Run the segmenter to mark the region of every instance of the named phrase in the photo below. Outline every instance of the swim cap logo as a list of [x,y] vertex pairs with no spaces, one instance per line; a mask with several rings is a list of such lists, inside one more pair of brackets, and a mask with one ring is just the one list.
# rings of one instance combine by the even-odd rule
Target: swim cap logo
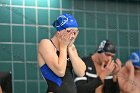
[[98,47],[98,51],[104,50],[103,49],[106,43],[106,40],[103,40],[100,44],[99,49]]
[[66,16],[62,15],[57,18],[57,20],[62,23],[59,23],[59,25],[55,27],[59,27],[62,26],[68,22],[68,18]]
[[135,58],[130,60],[132,60],[132,62],[136,63],[140,62],[140,59],[138,54],[137,53],[133,53],[130,55],[134,57]]

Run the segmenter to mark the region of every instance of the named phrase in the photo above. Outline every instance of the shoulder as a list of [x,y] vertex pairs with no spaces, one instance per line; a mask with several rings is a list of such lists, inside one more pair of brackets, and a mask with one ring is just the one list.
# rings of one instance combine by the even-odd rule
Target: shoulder
[[46,46],[46,45],[50,45],[51,43],[49,42],[52,42],[48,39],[42,39],[39,44],[39,47]]
[[49,43],[51,41],[48,39],[42,39],[39,44]]
[[52,48],[52,44],[50,40],[48,39],[42,39],[39,44],[39,51],[40,49],[43,50],[41,49],[50,50]]

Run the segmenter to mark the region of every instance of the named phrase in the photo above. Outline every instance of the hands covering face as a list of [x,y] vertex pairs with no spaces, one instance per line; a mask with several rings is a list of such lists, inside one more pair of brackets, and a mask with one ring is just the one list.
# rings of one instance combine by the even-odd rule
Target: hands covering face
[[71,46],[74,42],[78,34],[78,30],[72,29],[66,29],[63,31],[59,32],[59,34],[57,36],[60,44],[66,45],[67,46]]
[[106,65],[104,64],[103,63],[101,72],[103,77],[106,78],[104,77],[108,76],[112,74],[115,75],[119,74],[118,73],[121,69],[121,64],[122,66],[120,59],[116,59],[116,62],[113,61],[115,60],[110,59],[108,63]]
[[67,32],[71,32],[72,33],[71,36],[71,41],[68,46],[69,47],[71,47],[75,40],[79,32],[79,30],[75,30],[72,29],[68,30],[67,31]]

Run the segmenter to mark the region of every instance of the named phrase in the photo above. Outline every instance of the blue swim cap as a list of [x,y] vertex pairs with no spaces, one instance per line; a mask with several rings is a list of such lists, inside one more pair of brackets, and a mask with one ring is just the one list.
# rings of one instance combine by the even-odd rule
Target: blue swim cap
[[132,52],[129,57],[129,61],[130,59],[135,67],[140,67],[140,51],[134,51],[136,52]]
[[60,31],[67,28],[77,28],[78,26],[76,19],[71,15],[69,14],[62,14],[64,15],[60,15],[57,19],[57,20],[54,21],[53,26],[58,30],[56,31]]

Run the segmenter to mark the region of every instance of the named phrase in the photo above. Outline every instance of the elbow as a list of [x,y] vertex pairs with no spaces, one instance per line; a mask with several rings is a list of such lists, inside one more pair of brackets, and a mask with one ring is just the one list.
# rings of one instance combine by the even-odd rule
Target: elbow
[[53,71],[56,75],[60,77],[64,77],[65,73],[65,70],[67,69],[62,68],[58,67],[60,68],[57,67],[55,67],[54,66]]
[[58,71],[57,74],[59,77],[64,77],[65,73],[65,71]]
[[80,77],[83,77],[85,75],[85,71],[84,73],[82,73],[81,72]]
[[79,77],[83,77],[85,74],[85,70],[83,70],[77,73],[78,78]]
[[83,77],[85,75],[86,69],[86,65],[81,71],[79,74],[79,77]]
[[82,72],[78,74],[79,77],[83,77],[85,74],[85,72]]
[[59,75],[60,77],[64,77],[65,73],[64,72],[60,72]]
[[84,62],[82,69],[81,67],[81,70],[79,76],[79,77],[83,77],[84,76],[86,71],[86,66]]

